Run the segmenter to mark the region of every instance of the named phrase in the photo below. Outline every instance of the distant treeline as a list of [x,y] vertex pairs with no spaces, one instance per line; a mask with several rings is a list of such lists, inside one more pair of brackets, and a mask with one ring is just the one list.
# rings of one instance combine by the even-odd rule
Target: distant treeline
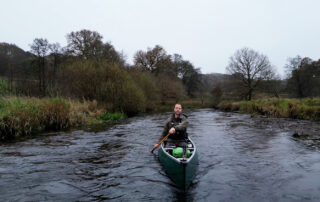
[[294,58],[289,58],[286,67],[288,74],[287,78],[281,81],[266,56],[248,48],[240,49],[231,57],[227,68],[228,74],[201,74],[200,68],[196,68],[192,63],[178,54],[168,54],[164,48],[158,45],[152,48],[137,51],[134,56],[134,64],[129,66],[123,53],[116,50],[110,42],[103,42],[103,36],[97,32],[88,30],[81,30],[67,34],[67,47],[61,47],[59,43],[49,43],[47,39],[41,38],[35,38],[27,52],[12,44],[0,43],[0,95],[32,96],[39,97],[61,97],[74,98],[80,100],[96,100],[101,103],[110,111],[120,111],[129,114],[155,110],[157,106],[167,104],[169,100],[177,102],[188,99],[196,99],[203,103],[207,101],[215,105],[223,99],[239,100],[243,99],[250,100],[259,96],[292,97],[302,98],[320,96],[320,91],[318,87],[320,83],[320,60],[316,61],[298,56]]
[[134,64],[130,65],[126,63],[124,55],[116,50],[109,42],[104,43],[100,34],[94,31],[86,30],[81,30],[76,32],[72,32],[67,35],[67,47],[62,47],[57,43],[49,43],[47,39],[40,38],[36,38],[30,46],[30,51],[26,52],[14,45],[4,43],[0,44],[0,74],[2,78],[0,85],[0,94],[8,94],[44,97],[54,97],[58,96],[89,100],[96,100],[104,104],[109,110],[125,112],[129,114],[133,114],[149,110],[153,110],[159,103],[166,104],[167,100],[174,100],[178,101],[190,97],[199,97],[203,95],[200,69],[194,67],[191,62],[184,60],[182,56],[177,54],[170,55],[160,46],[156,46],[145,51],[137,51],[134,57]]

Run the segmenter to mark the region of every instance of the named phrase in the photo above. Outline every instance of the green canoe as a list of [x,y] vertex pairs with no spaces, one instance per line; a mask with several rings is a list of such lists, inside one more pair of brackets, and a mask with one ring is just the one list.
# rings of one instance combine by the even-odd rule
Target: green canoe
[[193,141],[189,138],[187,141],[187,150],[191,151],[191,156],[189,157],[176,158],[172,155],[172,151],[176,147],[168,146],[167,141],[163,142],[160,147],[158,153],[159,159],[162,164],[164,167],[168,175],[177,186],[185,191],[187,191],[187,190],[195,175],[196,170],[198,163],[198,156],[197,149]]

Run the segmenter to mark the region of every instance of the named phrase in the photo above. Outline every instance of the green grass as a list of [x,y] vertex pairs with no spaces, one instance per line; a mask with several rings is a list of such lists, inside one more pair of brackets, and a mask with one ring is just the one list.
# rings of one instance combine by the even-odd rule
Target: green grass
[[101,115],[100,115],[99,119],[106,121],[110,121],[108,120],[114,121],[118,121],[123,119],[127,117],[126,116],[124,113],[111,113],[107,112],[105,113]]

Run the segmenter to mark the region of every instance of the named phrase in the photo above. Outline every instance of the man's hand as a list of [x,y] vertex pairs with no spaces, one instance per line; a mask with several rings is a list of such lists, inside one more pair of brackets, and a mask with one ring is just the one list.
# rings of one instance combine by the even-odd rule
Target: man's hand
[[155,149],[159,147],[159,144],[155,144],[154,147]]
[[175,133],[175,128],[172,127],[169,131],[170,135],[171,134]]

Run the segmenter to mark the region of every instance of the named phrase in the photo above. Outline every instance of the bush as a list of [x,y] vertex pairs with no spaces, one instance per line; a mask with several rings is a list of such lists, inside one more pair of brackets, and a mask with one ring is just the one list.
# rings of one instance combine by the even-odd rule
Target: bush
[[159,103],[160,99],[160,92],[156,85],[156,79],[150,74],[151,73],[138,71],[139,72],[130,72],[130,75],[139,88],[142,90],[145,97],[146,103],[146,111],[154,111],[156,108],[156,104]]
[[[146,105],[146,98],[144,92],[134,81],[128,72],[114,64],[103,61],[88,60],[84,62],[75,62],[69,66],[67,71],[70,76],[68,80],[70,86],[72,90],[69,94],[74,94],[77,98],[89,100],[93,100],[95,99],[103,103],[108,106],[108,110],[125,112],[130,115],[145,111]],[[150,83],[150,81],[145,81],[145,83]]]
[[125,82],[121,89],[123,94],[123,95],[120,97],[125,99],[121,99],[120,107],[122,111],[129,115],[134,115],[145,111],[146,105],[146,100],[144,94],[142,90],[138,88],[132,80],[129,79],[125,81]]

